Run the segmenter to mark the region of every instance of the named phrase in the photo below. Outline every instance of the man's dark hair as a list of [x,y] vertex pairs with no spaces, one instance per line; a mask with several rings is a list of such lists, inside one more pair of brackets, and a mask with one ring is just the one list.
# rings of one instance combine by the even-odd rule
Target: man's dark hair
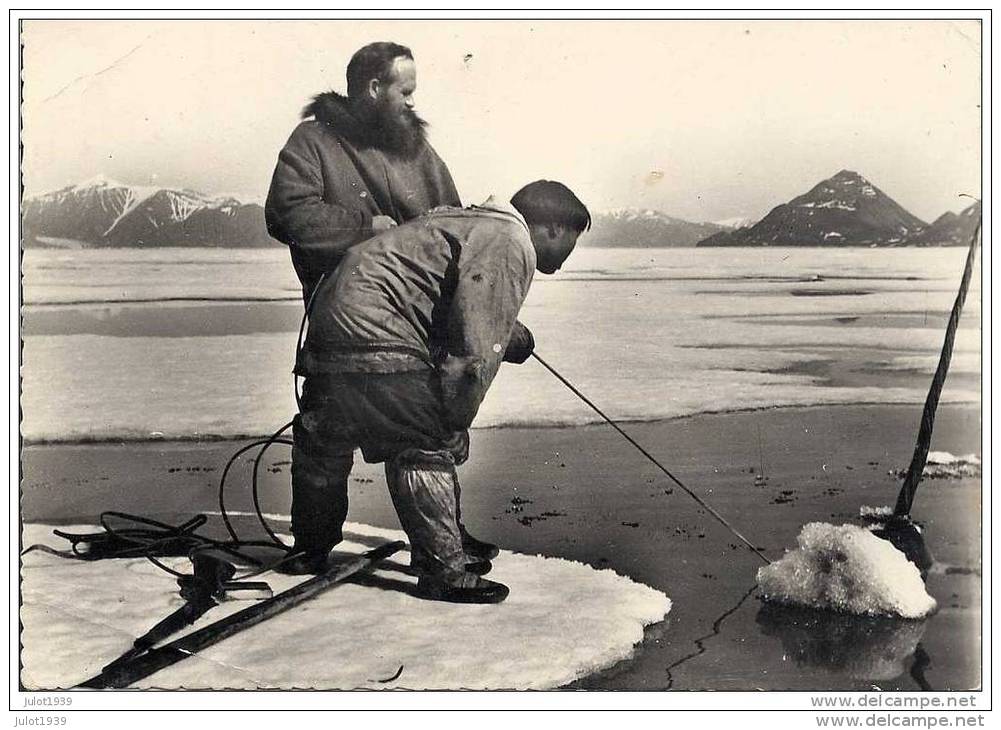
[[367,45],[355,52],[348,64],[346,73],[348,98],[354,99],[361,95],[371,80],[376,79],[383,83],[390,83],[393,67],[393,63],[396,58],[402,57],[413,60],[413,56],[410,48],[391,42],[376,42]]
[[544,180],[539,180],[524,186],[511,198],[511,203],[521,214],[528,224],[545,225],[560,225],[580,233],[591,227],[591,217],[586,207],[569,188],[559,182]]

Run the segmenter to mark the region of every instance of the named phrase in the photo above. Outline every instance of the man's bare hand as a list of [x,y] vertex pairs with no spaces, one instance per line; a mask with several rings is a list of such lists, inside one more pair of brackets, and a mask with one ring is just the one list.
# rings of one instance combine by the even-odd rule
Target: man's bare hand
[[388,216],[380,215],[372,217],[372,230],[377,233],[383,232],[397,226],[398,225],[394,219]]

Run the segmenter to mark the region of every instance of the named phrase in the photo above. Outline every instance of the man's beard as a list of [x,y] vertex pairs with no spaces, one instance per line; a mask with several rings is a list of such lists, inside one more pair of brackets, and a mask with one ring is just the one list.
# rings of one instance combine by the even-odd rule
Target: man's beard
[[393,156],[408,159],[413,158],[421,149],[425,143],[427,122],[410,109],[405,107],[401,113],[394,113],[385,103],[376,103],[366,108],[362,117],[372,144]]

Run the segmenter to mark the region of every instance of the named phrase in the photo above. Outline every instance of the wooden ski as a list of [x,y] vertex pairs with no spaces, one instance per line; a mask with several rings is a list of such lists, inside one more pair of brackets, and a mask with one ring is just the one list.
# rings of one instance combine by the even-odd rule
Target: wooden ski
[[336,566],[273,597],[251,606],[166,644],[131,659],[110,665],[100,674],[82,683],[77,687],[95,689],[124,688],[186,658],[243,630],[294,607],[359,572],[371,568],[378,562],[394,554],[406,546],[404,542],[394,541],[380,546],[344,564]]

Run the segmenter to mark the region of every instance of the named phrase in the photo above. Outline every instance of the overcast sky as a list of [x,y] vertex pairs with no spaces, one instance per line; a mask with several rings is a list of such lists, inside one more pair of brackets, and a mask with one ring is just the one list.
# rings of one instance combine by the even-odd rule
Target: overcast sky
[[925,221],[969,204],[958,193],[980,194],[980,27],[976,21],[378,21],[27,21],[24,27],[24,179],[27,194],[58,188],[101,173],[127,183],[186,187],[207,192],[231,192],[263,200],[277,154],[311,95],[328,89],[345,91],[344,68],[354,50],[372,40],[393,40],[412,47],[418,66],[417,110],[431,123],[431,141],[450,167],[464,202],[478,202],[490,193],[508,196],[523,183],[543,177],[567,182],[592,209],[649,206],[692,221],[759,216],[843,168],[856,170]]

